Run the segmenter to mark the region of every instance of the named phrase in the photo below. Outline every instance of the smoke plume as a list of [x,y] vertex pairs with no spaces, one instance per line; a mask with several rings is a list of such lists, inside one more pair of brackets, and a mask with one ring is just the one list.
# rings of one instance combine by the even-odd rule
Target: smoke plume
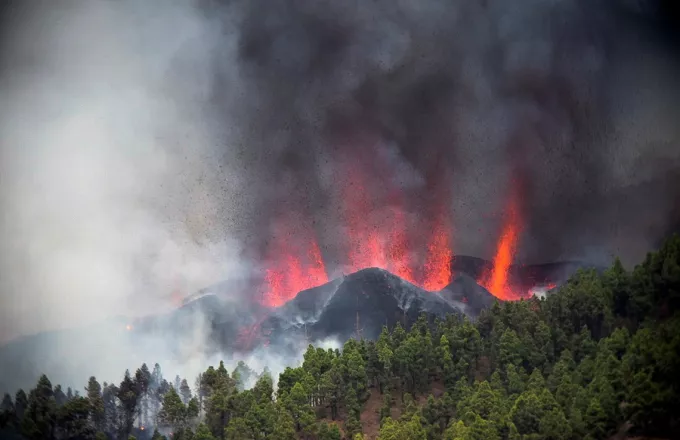
[[[388,203],[387,193],[396,187],[402,192],[409,216],[431,218],[433,208],[443,210],[452,221],[454,252],[490,257],[502,225],[504,208],[512,190],[517,194],[523,233],[518,258],[530,262],[617,254],[633,262],[668,228],[669,210],[678,198],[663,175],[678,168],[678,128],[673,122],[679,90],[671,79],[678,70],[677,54],[658,44],[637,21],[610,3],[571,1],[513,3],[490,1],[313,2],[282,0],[248,2],[237,28],[238,67],[249,97],[243,105],[243,154],[254,167],[249,175],[257,198],[252,206],[266,225],[279,209],[300,211],[313,218],[328,252],[333,255],[339,238],[337,188],[352,186],[358,173],[366,180],[360,189],[373,193],[369,216],[379,216]],[[657,179],[653,199],[627,198],[628,189],[653,179]],[[428,222],[420,222],[412,237],[424,236]]]

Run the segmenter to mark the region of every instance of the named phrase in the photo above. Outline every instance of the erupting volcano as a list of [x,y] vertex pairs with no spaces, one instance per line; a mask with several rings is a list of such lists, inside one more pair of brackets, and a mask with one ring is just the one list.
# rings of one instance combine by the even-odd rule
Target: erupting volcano
[[[453,228],[450,219],[449,198],[442,181],[420,183],[420,187],[409,186],[399,171],[394,169],[378,149],[355,152],[363,159],[349,163],[340,158],[334,161],[331,175],[333,183],[328,202],[330,215],[318,222],[310,221],[311,215],[301,213],[313,211],[302,202],[289,202],[288,212],[274,214],[272,236],[266,246],[264,277],[261,300],[262,305],[277,307],[290,300],[300,291],[321,285],[332,278],[373,267],[383,269],[427,291],[441,291],[452,279],[451,269]],[[422,201],[423,184],[432,197]]]
[[[335,277],[373,267],[383,269],[427,291],[440,291],[452,281],[453,227],[446,190],[440,185],[429,190],[433,197],[424,203],[415,197],[395,179],[395,172],[386,167],[378,167],[379,160],[366,160],[360,163],[371,164],[371,170],[354,164],[344,166],[340,160],[334,165],[336,188],[332,246],[324,246],[328,241],[328,229],[311,220],[311,216],[300,214],[303,209],[276,215],[271,241],[267,243],[265,272],[260,302],[267,307],[280,307],[293,298],[301,291],[322,285]],[[508,199],[503,217],[503,224],[492,263],[477,279],[478,283],[502,300],[515,300],[529,296],[512,284],[510,273],[521,230],[517,191],[512,191]]]
[[[423,266],[418,266],[418,253],[408,248],[406,231],[403,227],[404,212],[398,207],[392,207],[391,214],[384,219],[384,229],[362,223],[358,213],[349,224],[344,246],[347,250],[346,261],[341,268],[343,273],[349,273],[372,267],[387,270],[416,285],[430,291],[440,290],[450,282],[452,253],[450,249],[450,235],[443,222],[437,222],[428,229],[429,237]],[[318,243],[314,238],[302,243],[299,238],[281,237],[274,240],[269,250],[271,265],[265,270],[265,285],[261,302],[266,306],[277,307],[292,299],[298,292],[329,282],[328,271]]]

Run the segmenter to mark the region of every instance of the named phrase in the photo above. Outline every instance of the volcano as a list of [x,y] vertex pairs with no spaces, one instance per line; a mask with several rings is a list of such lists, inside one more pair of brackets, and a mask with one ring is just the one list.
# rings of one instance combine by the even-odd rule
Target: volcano
[[[391,328],[398,322],[407,327],[423,312],[431,319],[453,314],[474,319],[497,300],[502,301],[479,283],[493,267],[493,262],[468,256],[457,256],[451,260],[451,278],[443,288],[430,291],[381,268],[373,267],[360,270],[300,291],[289,300],[275,307],[268,306],[257,300],[257,296],[247,295],[250,300],[235,300],[234,292],[256,288],[224,283],[205,289],[190,297],[180,308],[165,316],[144,319],[134,324],[134,328],[143,331],[161,331],[181,339],[191,327],[202,325],[210,330],[212,346],[216,350],[250,351],[259,346],[271,344],[278,346],[294,345],[304,341],[317,341],[332,338],[343,342],[351,337],[377,338],[384,324]],[[578,269],[588,266],[577,261],[524,266],[512,265],[508,268],[508,283],[517,292],[524,292],[522,297],[530,297],[536,290],[547,291],[560,284]]]
[[377,338],[383,326],[393,327],[398,321],[407,326],[423,312],[431,317],[442,317],[451,313],[461,315],[465,313],[462,308],[447,300],[438,292],[429,292],[387,271],[377,268],[368,268],[334,280],[321,286],[300,292],[295,298],[273,312],[261,325],[261,334],[269,336],[270,343],[280,343],[291,335],[303,336],[309,340],[320,340],[332,337],[342,341],[353,337],[371,339]]
[[407,328],[423,313],[431,320],[453,314],[475,319],[483,309],[492,305],[496,298],[476,282],[474,278],[465,273],[457,274],[451,282],[441,290],[428,291],[386,270],[372,267],[339,277],[321,285],[300,291],[294,298],[277,307],[265,307],[257,301],[235,301],[233,293],[224,288],[225,284],[206,289],[168,315],[145,318],[134,323],[133,328],[140,332],[162,333],[181,341],[187,335],[191,335],[190,329],[202,325],[210,334],[211,345],[216,351],[223,350],[250,351],[260,346],[272,345],[293,349],[302,342],[318,341],[330,338],[343,342],[352,337],[376,339],[384,325],[391,328],[399,322]]

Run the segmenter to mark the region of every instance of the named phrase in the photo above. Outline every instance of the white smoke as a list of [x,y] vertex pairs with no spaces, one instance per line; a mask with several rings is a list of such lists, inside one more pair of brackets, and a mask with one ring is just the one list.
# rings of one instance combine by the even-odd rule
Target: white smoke
[[[16,18],[6,36],[0,58],[3,74],[0,84],[0,296],[0,344],[40,331],[75,328],[22,348],[16,344],[3,352],[0,369],[6,387],[14,387],[17,370],[44,371],[56,382],[77,386],[84,385],[90,372],[112,381],[126,369],[163,360],[167,344],[160,340],[131,341],[123,320],[104,325],[90,325],[115,316],[136,316],[167,311],[182,296],[219,281],[245,275],[249,266],[240,259],[240,246],[233,236],[229,219],[238,217],[238,207],[233,198],[238,189],[238,178],[216,157],[228,151],[224,138],[218,140],[207,115],[207,90],[211,87],[210,52],[213,47],[210,22],[184,2],[115,2],[67,1],[14,6]],[[197,325],[187,359],[201,352],[205,331]]]

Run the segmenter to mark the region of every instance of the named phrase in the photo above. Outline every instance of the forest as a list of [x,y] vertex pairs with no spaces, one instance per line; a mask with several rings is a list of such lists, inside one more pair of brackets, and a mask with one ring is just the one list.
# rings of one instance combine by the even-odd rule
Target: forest
[[4,395],[0,415],[0,437],[10,439],[64,439],[282,440],[338,440],[342,439],[419,440],[602,439],[635,437],[680,438],[680,236],[675,235],[633,269],[627,271],[618,260],[606,271],[582,270],[548,297],[493,304],[474,322],[451,315],[445,321],[421,317],[414,323],[383,330],[377,341],[349,339],[340,350],[326,350],[309,345],[301,365],[287,368],[275,381],[269,371],[255,372],[242,362],[230,373],[223,364],[209,367],[196,378],[166,380],[159,365],[126,371],[120,384],[101,382],[90,376],[83,393],[52,384],[47,376],[40,377],[34,389]]

